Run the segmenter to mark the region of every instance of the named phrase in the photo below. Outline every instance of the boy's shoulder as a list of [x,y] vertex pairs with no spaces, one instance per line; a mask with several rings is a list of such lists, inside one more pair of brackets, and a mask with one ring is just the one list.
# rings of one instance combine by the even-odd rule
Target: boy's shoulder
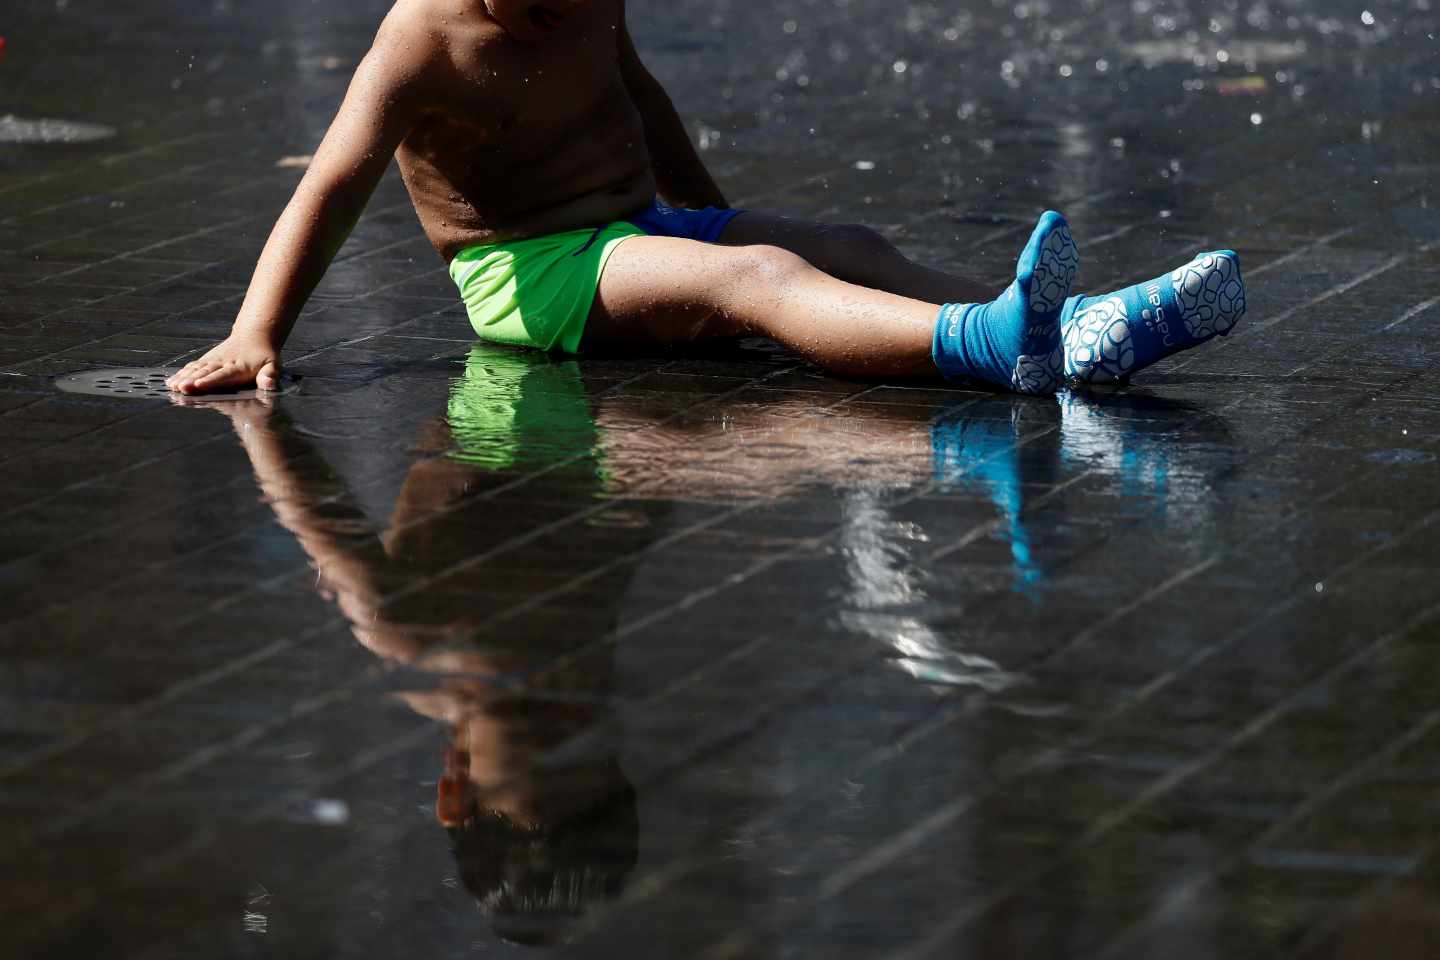
[[430,42],[448,46],[458,40],[473,44],[500,39],[502,32],[490,16],[483,0],[395,0],[377,35],[377,42]]

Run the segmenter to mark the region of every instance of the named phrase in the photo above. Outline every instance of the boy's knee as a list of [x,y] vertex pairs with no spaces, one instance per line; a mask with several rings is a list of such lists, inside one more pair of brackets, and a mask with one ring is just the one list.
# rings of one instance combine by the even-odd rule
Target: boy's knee
[[816,265],[825,271],[842,279],[866,285],[875,285],[883,274],[878,272],[901,256],[896,248],[880,232],[861,224],[847,224],[829,227],[821,237],[821,242],[813,254]]
[[870,258],[877,258],[894,255],[897,249],[885,236],[868,226],[861,224],[848,224],[835,227],[831,239],[836,253],[853,257],[857,255]]
[[736,271],[743,282],[784,283],[814,269],[805,259],[794,253],[780,247],[767,245],[753,245],[736,248]]

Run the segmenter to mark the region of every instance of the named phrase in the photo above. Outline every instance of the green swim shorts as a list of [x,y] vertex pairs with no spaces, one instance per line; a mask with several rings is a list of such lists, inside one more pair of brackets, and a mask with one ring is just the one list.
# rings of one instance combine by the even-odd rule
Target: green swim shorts
[[449,273],[459,288],[475,333],[487,341],[577,353],[604,265],[615,248],[630,237],[646,235],[640,228],[622,220],[598,229],[590,228],[515,241],[473,246],[460,251],[451,262]]

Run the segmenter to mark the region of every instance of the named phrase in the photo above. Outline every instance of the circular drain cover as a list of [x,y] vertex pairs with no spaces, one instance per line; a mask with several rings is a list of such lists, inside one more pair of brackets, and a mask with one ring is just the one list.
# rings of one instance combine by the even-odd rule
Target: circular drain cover
[[294,378],[284,376],[279,390],[249,389],[193,395],[182,395],[170,392],[164,382],[182,368],[176,367],[161,368],[125,368],[85,371],[60,377],[55,382],[58,389],[70,393],[121,397],[133,399],[170,400],[183,403],[239,400],[275,396],[293,391],[299,384]]
[[114,128],[102,125],[44,118],[32,119],[17,117],[13,115],[0,115],[0,143],[79,143],[96,141],[114,137],[117,132]]

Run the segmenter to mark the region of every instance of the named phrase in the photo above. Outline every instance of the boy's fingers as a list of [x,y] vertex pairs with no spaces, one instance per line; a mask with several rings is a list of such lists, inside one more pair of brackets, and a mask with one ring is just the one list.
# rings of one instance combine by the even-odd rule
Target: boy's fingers
[[168,381],[171,386],[175,387],[192,380],[210,370],[216,365],[214,361],[203,359],[190,362]]
[[207,363],[198,363],[186,368],[175,379],[173,388],[183,392],[187,392],[192,389],[197,381],[210,373],[214,368],[213,364]]
[[246,381],[251,379],[242,368],[227,364],[205,374],[194,381],[194,387],[201,389],[214,386],[229,385]]
[[229,385],[235,381],[234,370],[229,367],[220,367],[208,371],[186,383],[182,385],[182,392],[189,394],[197,393]]
[[167,386],[173,391],[178,391],[183,392],[193,382],[194,378],[198,375],[196,371],[188,367],[176,374],[167,382]]
[[191,394],[224,387],[245,386],[254,383],[258,388],[270,390],[278,389],[280,381],[280,368],[278,359],[267,361],[254,373],[246,363],[230,359],[212,359],[203,357],[189,363],[166,382],[170,389],[183,394]]
[[184,366],[167,380],[167,384],[173,388],[179,384],[188,377],[197,366],[197,361],[192,361]]

